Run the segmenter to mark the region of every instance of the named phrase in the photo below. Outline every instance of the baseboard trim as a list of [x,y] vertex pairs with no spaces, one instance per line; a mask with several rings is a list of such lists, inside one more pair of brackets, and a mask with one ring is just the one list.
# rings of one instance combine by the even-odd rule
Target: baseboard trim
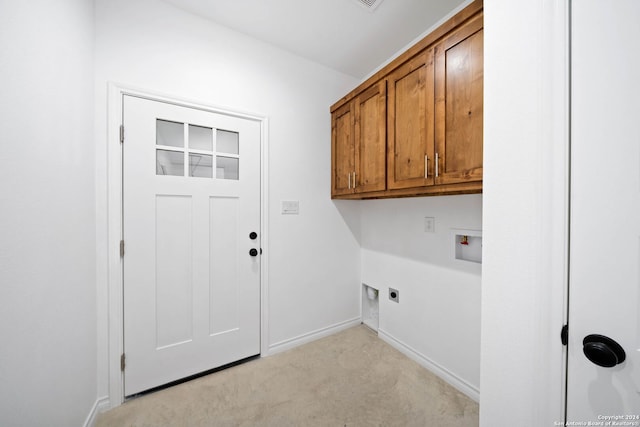
[[411,359],[415,361],[467,396],[476,402],[479,402],[480,396],[479,389],[427,357],[417,351],[404,343],[398,340],[388,333],[381,329],[378,329],[378,337]]
[[105,396],[96,400],[90,412],[84,422],[83,427],[93,427],[96,421],[97,415],[103,412],[108,409],[109,409],[110,405],[110,401],[108,396]]
[[301,335],[269,345],[269,350],[267,355],[262,355],[263,357],[273,355],[299,346],[336,333],[354,326],[356,326],[361,323],[361,318],[359,317],[342,322]]

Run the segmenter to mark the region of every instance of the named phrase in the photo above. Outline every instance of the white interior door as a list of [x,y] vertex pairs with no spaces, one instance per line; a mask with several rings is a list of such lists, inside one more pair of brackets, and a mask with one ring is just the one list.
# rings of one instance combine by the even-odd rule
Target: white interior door
[[131,96],[123,96],[123,124],[126,137],[123,146],[123,221],[125,249],[124,260],[124,349],[126,357],[124,388],[127,396],[260,353],[260,122]]
[[[604,422],[596,425],[640,425],[640,130],[638,126],[640,111],[640,3],[636,0],[581,0],[572,2],[572,94],[570,286],[567,411],[568,422]],[[625,353],[625,358],[613,342],[599,336],[605,336],[618,343]],[[596,362],[614,366],[602,367],[588,359],[587,354]],[[628,424],[605,424],[609,421]]]

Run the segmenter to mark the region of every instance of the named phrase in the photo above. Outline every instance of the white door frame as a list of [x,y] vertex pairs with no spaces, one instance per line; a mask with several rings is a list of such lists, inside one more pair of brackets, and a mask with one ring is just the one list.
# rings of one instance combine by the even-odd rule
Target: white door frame
[[537,301],[533,301],[531,314],[537,324],[530,351],[539,353],[533,370],[544,374],[533,373],[531,377],[535,401],[528,404],[531,414],[530,425],[552,425],[554,421],[563,421],[566,415],[565,408],[566,403],[567,347],[561,344],[560,332],[568,317],[569,263],[570,139],[570,0],[537,0],[541,22],[534,23],[544,29],[539,32],[541,53],[537,53],[542,62],[535,72],[540,74],[539,81],[540,97],[539,116],[533,118],[539,122],[540,154],[537,175],[540,179],[538,189],[539,207],[542,220],[540,224],[536,262],[540,262],[539,287],[535,293]]
[[[505,420],[519,420],[523,426],[551,425],[564,419],[566,351],[560,341],[560,330],[566,319],[568,261],[569,97],[569,0],[534,0],[525,7],[506,1],[484,1],[485,33],[485,172],[483,205],[483,266],[480,416],[480,426],[505,425]],[[512,246],[514,236],[527,243],[520,248],[520,260],[514,265],[505,265],[501,255]],[[529,287],[526,300],[510,285],[521,278]],[[516,144],[528,144],[514,157],[506,158],[501,151]],[[505,213],[498,210],[498,200],[512,198],[518,202]],[[500,219],[504,214],[513,216],[505,228],[499,230]],[[504,358],[504,345],[509,346],[510,358]],[[504,406],[505,397],[511,397],[511,405]],[[525,187],[536,191],[523,193]],[[522,135],[518,141],[511,138],[516,135]],[[528,222],[533,215],[537,221]]]
[[261,130],[260,141],[260,232],[262,249],[260,279],[261,309],[260,344],[261,355],[268,354],[268,308],[266,304],[268,293],[268,209],[268,118],[263,115],[235,111],[200,102],[112,83],[108,84],[107,162],[108,208],[107,216],[108,226],[107,234],[108,290],[108,346],[109,398],[111,407],[119,406],[124,400],[123,374],[120,369],[120,358],[123,351],[123,265],[120,256],[120,242],[122,235],[122,149],[120,142],[120,128],[123,118],[123,95],[131,95],[156,101],[259,121]]

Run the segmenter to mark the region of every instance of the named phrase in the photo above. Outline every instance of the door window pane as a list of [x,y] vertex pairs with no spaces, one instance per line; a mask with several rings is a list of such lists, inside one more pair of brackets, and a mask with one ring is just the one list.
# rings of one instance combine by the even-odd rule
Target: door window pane
[[189,124],[189,148],[193,149],[211,151],[213,151],[213,132],[212,128],[205,127]]
[[239,180],[239,158],[234,158],[219,156],[217,156],[216,161],[216,178],[220,179]]
[[189,156],[189,176],[194,177],[198,177],[213,178],[213,156],[209,155],[206,155],[190,153]]
[[163,175],[184,176],[184,156],[183,152],[170,151],[157,149],[156,168],[156,175]]
[[184,147],[184,125],[181,123],[157,119],[156,124],[156,144],[160,145],[178,147]]
[[220,153],[235,154],[239,154],[239,134],[236,132],[227,131],[223,130],[217,130],[217,147],[216,151]]

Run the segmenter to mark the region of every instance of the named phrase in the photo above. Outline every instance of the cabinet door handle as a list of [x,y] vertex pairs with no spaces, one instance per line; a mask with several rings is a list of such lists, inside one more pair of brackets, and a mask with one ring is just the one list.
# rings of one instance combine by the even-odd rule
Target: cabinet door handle
[[428,160],[428,155],[425,155],[425,171],[424,178],[427,179],[428,177],[428,164],[429,158]]
[[351,189],[351,173],[349,173],[348,176],[348,189]]
[[438,177],[439,175],[439,155],[437,152],[435,155],[435,177]]

